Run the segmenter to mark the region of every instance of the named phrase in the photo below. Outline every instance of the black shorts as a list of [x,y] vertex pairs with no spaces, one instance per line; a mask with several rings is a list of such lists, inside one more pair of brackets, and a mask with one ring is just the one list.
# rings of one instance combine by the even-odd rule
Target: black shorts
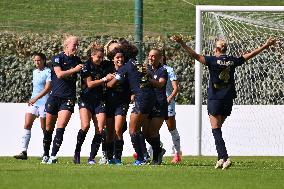
[[213,115],[218,115],[229,116],[231,114],[233,103],[233,99],[227,99],[223,100],[223,99],[221,100],[208,100],[207,111],[208,109],[208,114]]
[[149,116],[150,120],[151,118],[160,117],[161,117],[165,119],[166,121],[168,118],[168,106],[167,102],[161,103],[156,102],[156,103],[151,112]]
[[135,98],[134,102],[134,106],[132,110],[132,113],[135,113],[150,114],[155,104],[156,100],[156,96],[155,95],[151,95],[146,94],[142,95],[136,95]]
[[67,99],[59,97],[51,96],[49,96],[45,105],[45,108],[46,112],[52,115],[58,115],[58,112],[62,110],[67,110],[71,112],[72,113],[74,112],[75,100],[76,99]]
[[81,100],[78,103],[79,109],[84,108],[85,108],[90,111],[92,115],[95,115],[101,113],[106,113],[105,103],[102,101],[94,102],[96,103],[85,102]]
[[129,104],[127,103],[107,103],[106,106],[106,114],[108,118],[110,118],[118,115],[125,116],[126,116],[129,108]]

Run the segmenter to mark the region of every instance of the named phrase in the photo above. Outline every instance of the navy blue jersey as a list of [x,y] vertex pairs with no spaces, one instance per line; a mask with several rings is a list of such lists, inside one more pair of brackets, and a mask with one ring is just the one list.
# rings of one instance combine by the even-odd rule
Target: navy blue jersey
[[76,89],[77,73],[75,73],[67,77],[66,77],[59,79],[56,75],[54,71],[54,67],[60,67],[62,71],[65,71],[73,68],[82,63],[79,57],[77,56],[68,56],[63,52],[54,56],[52,59],[51,80],[51,93],[49,93],[53,96],[69,99],[75,99],[76,97]]
[[153,69],[151,65],[148,65],[148,70],[151,74],[151,76],[154,80],[158,81],[160,78],[164,78],[166,82],[164,86],[161,88],[154,88],[155,94],[156,94],[157,102],[161,103],[165,103],[167,104],[166,88],[166,84],[168,79],[168,74],[166,69],[160,64],[156,67],[158,68]]
[[146,94],[147,95],[152,95],[154,94],[154,90],[149,81],[146,75],[143,70],[143,66],[142,64],[138,64],[134,59],[131,59],[119,69],[117,73],[118,76],[127,78],[132,93],[136,95]]
[[100,85],[97,86],[92,88],[87,88],[87,84],[85,83],[84,79],[90,76],[93,81],[95,80],[99,80],[106,76],[106,74],[104,70],[102,65],[94,65],[91,60],[87,60],[89,61],[86,61],[83,68],[81,72],[81,89],[80,99],[85,102],[93,103],[99,101],[101,101],[103,97],[103,92],[104,86]]
[[234,77],[235,69],[237,66],[241,66],[245,61],[246,60],[242,57],[236,57],[224,55],[222,55],[218,57],[214,56],[205,56],[206,65],[208,66],[209,70],[209,79],[208,94],[208,98],[209,100],[220,99],[232,99],[236,98],[235,82]]
[[[106,101],[107,103],[116,104],[125,103],[129,104],[130,102],[131,92],[127,77],[128,76],[124,77],[120,80],[116,82],[116,84],[111,88],[107,88],[106,91]],[[116,74],[117,72],[117,71],[114,66],[111,71],[111,69],[108,69],[108,73]]]

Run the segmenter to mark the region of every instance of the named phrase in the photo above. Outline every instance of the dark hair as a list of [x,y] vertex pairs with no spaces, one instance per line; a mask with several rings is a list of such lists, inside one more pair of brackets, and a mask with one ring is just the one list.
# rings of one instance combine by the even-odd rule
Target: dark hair
[[107,54],[107,57],[111,62],[117,53],[122,53],[124,57],[124,55],[125,51],[124,51],[123,47],[120,46],[115,48]]
[[45,67],[46,65],[46,61],[47,59],[45,54],[37,52],[35,52],[31,55],[34,57],[35,56],[39,56],[42,61],[43,61]]

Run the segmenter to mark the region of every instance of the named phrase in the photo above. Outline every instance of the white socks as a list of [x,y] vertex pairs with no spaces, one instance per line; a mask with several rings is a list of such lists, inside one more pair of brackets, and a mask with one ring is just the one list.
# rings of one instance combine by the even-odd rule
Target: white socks
[[22,151],[27,151],[31,136],[31,130],[25,129],[24,130],[24,135],[22,137]]
[[180,153],[181,149],[180,144],[180,137],[178,132],[176,128],[175,130],[171,131],[170,131],[172,138],[173,144],[176,151],[176,153]]

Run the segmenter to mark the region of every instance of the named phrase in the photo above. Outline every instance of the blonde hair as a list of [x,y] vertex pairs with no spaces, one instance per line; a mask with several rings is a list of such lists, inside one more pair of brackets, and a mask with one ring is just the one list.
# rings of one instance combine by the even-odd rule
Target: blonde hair
[[79,37],[71,35],[67,36],[65,36],[63,42],[63,44],[64,50],[68,44],[72,41],[74,40],[75,41],[79,41]]
[[224,53],[227,51],[227,47],[228,47],[226,42],[223,40],[220,40],[216,41],[216,48],[219,52]]

